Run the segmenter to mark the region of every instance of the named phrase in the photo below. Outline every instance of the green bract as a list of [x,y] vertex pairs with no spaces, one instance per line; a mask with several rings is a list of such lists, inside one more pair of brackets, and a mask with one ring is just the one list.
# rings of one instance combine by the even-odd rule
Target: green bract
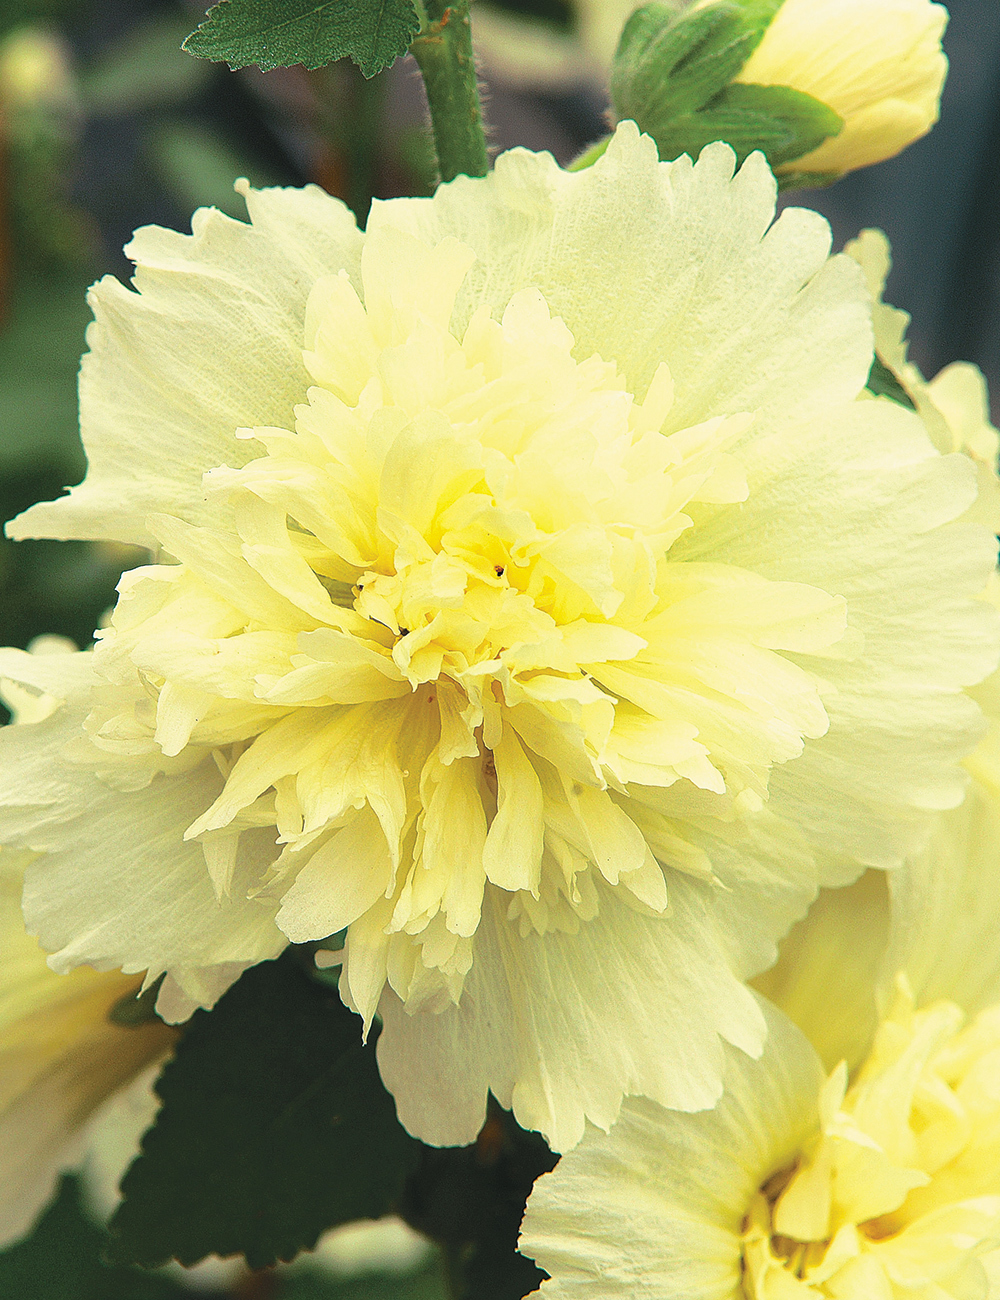
[[618,118],[631,118],[656,141],[661,158],[672,159],[686,152],[696,158],[706,143],[721,139],[732,145],[741,161],[756,148],[762,150],[772,166],[803,156],[842,128],[842,120],[830,107],[809,95],[785,86],[730,85],[761,41],[782,0],[723,0],[681,9],[671,0],[654,0],[633,13],[623,31],[611,74],[611,94]]

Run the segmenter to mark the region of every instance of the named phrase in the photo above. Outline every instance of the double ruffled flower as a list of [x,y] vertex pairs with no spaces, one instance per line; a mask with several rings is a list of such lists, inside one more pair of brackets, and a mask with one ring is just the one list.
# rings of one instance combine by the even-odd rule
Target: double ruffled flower
[[115,612],[94,648],[58,666],[7,651],[0,672],[63,701],[51,719],[2,734],[0,836],[43,855],[27,872],[25,914],[60,971],[83,963],[166,976],[158,1006],[172,1020],[213,1001],[248,964],[272,957],[288,942],[342,939],[341,994],[367,1021],[380,1014],[379,1064],[405,1124],[430,1143],[468,1143],[481,1125],[488,1090],[561,1150],[615,1119],[624,1093],[695,1111],[718,1098],[728,1044],[758,1057],[766,1020],[741,981],[772,963],[775,943],[821,886],[896,864],[924,839],[932,815],[962,799],[960,761],[979,737],[979,710],[961,689],[992,671],[999,651],[995,612],[977,599],[995,558],[989,529],[957,520],[976,499],[975,474],[965,457],[940,455],[915,415],[888,401],[858,400],[871,365],[870,300],[855,264],[829,255],[829,229],[815,213],[790,209],[773,225],[774,180],[758,156],[735,175],[727,146],[667,166],[627,122],[597,165],[568,175],[547,156],[511,151],[485,180],[458,179],[433,197],[375,204],[365,236],[342,205],[315,189],[245,191],[251,225],[202,210],[189,237],[148,227],[131,243],[136,293],[109,279],[97,285],[80,397],[89,476],[64,500],[31,508],[12,535],[110,538],[150,545],[158,560],[125,576]]

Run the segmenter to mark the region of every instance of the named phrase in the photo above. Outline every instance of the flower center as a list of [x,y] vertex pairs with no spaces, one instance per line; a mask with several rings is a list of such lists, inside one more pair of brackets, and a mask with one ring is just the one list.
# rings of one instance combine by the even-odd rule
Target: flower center
[[843,1064],[829,1076],[819,1098],[820,1130],[793,1167],[774,1176],[755,1197],[744,1226],[744,1287],[750,1300],[774,1300],[811,1295],[850,1300],[954,1295],[987,1297],[1000,1241],[1000,1006],[989,1009],[963,1028],[964,1014],[952,1003],[940,1002],[916,1012],[905,982],[901,978],[895,1006],[878,1030],[871,1053],[849,1089]]
[[455,324],[472,252],[451,238],[432,249],[401,232],[383,231],[366,240],[360,297],[345,273],[318,281],[308,299],[304,361],[315,382],[296,411],[296,429],[254,428],[236,433],[261,453],[236,468],[221,466],[204,475],[205,492],[218,503],[218,529],[197,528],[170,516],[152,517],[150,527],[176,561],[127,574],[111,627],[101,634],[94,662],[114,688],[99,698],[87,724],[100,763],[115,755],[147,775],[212,759],[224,783],[217,799],[186,833],[202,843],[216,888],[228,891],[239,867],[241,835],[274,827],[280,852],[254,887],[282,900],[277,922],[293,940],[325,937],[367,916],[373,945],[420,946],[395,962],[397,990],[460,991],[487,887],[507,893],[498,906],[524,930],[574,929],[597,912],[601,887],[624,888],[647,908],[666,909],[665,867],[711,876],[703,851],[688,845],[662,802],[675,784],[698,787],[724,817],[766,799],[769,772],[827,729],[818,676],[794,658],[842,652],[847,616],[842,598],[680,553],[698,518],[744,501],[749,488],[732,451],[751,421],[741,414],[671,431],[672,379],[662,364],[641,401],[628,393],[614,363],[573,356],[574,337],[536,289],[514,293],[498,321],[482,306]]

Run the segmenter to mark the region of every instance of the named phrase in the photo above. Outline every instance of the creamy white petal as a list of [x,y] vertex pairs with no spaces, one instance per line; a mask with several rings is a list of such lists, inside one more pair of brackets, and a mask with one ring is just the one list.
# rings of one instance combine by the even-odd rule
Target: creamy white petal
[[[128,972],[258,961],[276,955],[287,942],[272,920],[277,906],[267,900],[246,898],[246,889],[276,851],[266,831],[250,833],[237,872],[237,887],[230,898],[216,898],[199,844],[184,843],[184,829],[204,807],[206,795],[222,784],[211,760],[177,776],[163,775],[141,790],[117,791],[99,780],[86,768],[75,766],[61,758],[61,750],[80,728],[79,717],[63,709],[44,722],[0,730],[0,800],[33,801],[17,815],[17,836],[20,844],[44,855],[28,868],[24,901],[27,924],[52,954],[52,967],[66,971],[84,961],[104,970],[119,966]],[[116,896],[119,904],[112,915],[101,901]]]
[[[626,120],[597,164],[573,174],[560,170],[550,156],[516,149],[502,155],[485,183],[460,178],[437,192],[434,200],[407,199],[373,204],[369,230],[391,225],[432,241],[454,235],[478,253],[455,305],[459,330],[483,301],[499,309],[526,282],[537,286],[576,336],[576,356],[614,357],[636,393],[643,396],[658,366],[666,361],[677,387],[666,431],[742,410],[762,410],[768,419],[785,416],[789,409],[818,414],[831,402],[851,400],[863,387],[870,363],[871,334],[868,310],[855,292],[862,281],[848,259],[827,260],[831,238],[825,221],[806,209],[788,209],[773,227],[774,180],[761,155],[753,155],[734,178],[734,154],[725,144],[708,145],[694,168],[686,156],[668,167],[659,164],[654,144]],[[629,185],[630,202],[622,203],[622,184]]]
[[890,939],[883,966],[881,991],[883,1002],[891,997],[895,972],[904,969],[919,1003],[926,1004],[944,996],[972,1013],[1000,1001],[1000,887],[1000,788],[974,781],[962,806],[944,816],[925,850],[915,856],[890,877],[892,920]]
[[879,982],[883,975],[890,924],[889,889],[902,884],[910,869],[902,867],[892,874],[870,871],[847,888],[822,890],[806,916],[781,942],[779,962],[754,979],[754,986],[785,1012],[809,1038],[829,1071],[844,1059],[853,1070],[868,1051],[878,1019]]
[[149,1063],[169,1051],[174,1036],[160,1023],[124,1028],[110,1023],[108,1013],[116,1002],[137,990],[138,981],[121,975],[82,969],[62,978],[46,968],[44,951],[25,932],[19,903],[21,864],[8,860],[18,856],[4,852],[0,888],[0,1176],[0,1246],[5,1246],[27,1232],[54,1191],[59,1173],[79,1158],[83,1129],[96,1109]]
[[388,989],[379,1008],[384,1024],[378,1047],[380,1069],[405,1126],[435,1146],[471,1143],[484,1120],[487,1088],[528,1128],[541,1129],[556,1150],[570,1149],[582,1135],[586,1119],[605,1130],[615,1121],[623,1093],[644,1093],[685,1111],[713,1106],[719,1094],[725,1040],[756,1056],[762,1048],[764,1025],[751,996],[730,974],[713,920],[698,889],[679,881],[671,890],[672,912],[666,921],[643,915],[604,893],[600,915],[573,935],[554,933],[522,939],[505,923],[503,895],[490,890],[475,942],[475,958],[460,1005],[434,1014],[409,1015]]
[[[851,624],[864,637],[864,652],[843,660],[824,659],[820,672],[831,688],[822,697],[831,722],[827,734],[808,745],[799,761],[775,769],[771,783],[771,804],[795,809],[795,818],[827,851],[875,866],[894,866],[926,837],[930,824],[918,811],[950,807],[962,800],[965,782],[955,763],[982,727],[975,708],[960,690],[989,672],[996,611],[969,599],[982,590],[995,559],[995,543],[986,529],[958,524],[936,529],[927,523],[957,517],[975,496],[975,471],[965,457],[937,458],[916,417],[887,401],[845,407],[829,425],[819,417],[792,433],[745,444],[753,507],[736,518],[719,511],[677,544],[679,554],[699,559],[722,548],[733,561],[780,581],[801,581],[809,571],[824,589],[846,596]],[[808,491],[801,491],[781,469],[787,458],[803,456],[817,471]],[[920,641],[897,634],[908,618],[921,622]],[[902,768],[886,757],[899,746],[915,761]],[[873,531],[882,538],[877,557],[860,539]],[[919,731],[934,740],[918,754],[911,740]],[[832,518],[844,532],[836,546],[829,545]],[[877,478],[881,486],[870,494],[856,488]],[[875,424],[881,433],[876,444],[870,437]]]
[[234,431],[248,425],[290,425],[309,381],[301,355],[307,293],[318,276],[344,269],[358,278],[362,238],[347,207],[312,185],[303,190],[245,190],[252,224],[236,221],[211,208],[196,211],[190,237],[152,226],[139,230],[125,252],[136,264],[134,293],[109,276],[98,282],[89,298],[96,319],[89,328],[80,381],[82,429],[89,465],[86,481],[58,502],[37,504],[7,527],[10,537],[107,538],[153,546],[144,517],[165,510],[193,523],[217,521],[217,507],[206,505],[200,475],[221,464],[241,464],[254,456],[254,444],[236,440]]
[[638,1295],[664,1300],[742,1300],[740,1232],[747,1205],[757,1188],[791,1159],[817,1122],[816,1101],[823,1074],[818,1058],[802,1035],[778,1012],[764,1005],[768,1026],[768,1050],[757,1062],[727,1048],[724,1094],[713,1110],[692,1115],[669,1111],[644,1098],[627,1098],[616,1126],[606,1135],[590,1127],[578,1147],[564,1156],[555,1170],[535,1181],[522,1226],[519,1249],[552,1275],[534,1295],[599,1300],[634,1300]]

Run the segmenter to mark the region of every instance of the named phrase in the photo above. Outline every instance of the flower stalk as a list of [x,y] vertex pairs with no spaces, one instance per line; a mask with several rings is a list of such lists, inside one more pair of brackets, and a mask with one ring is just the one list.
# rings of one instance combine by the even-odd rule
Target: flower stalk
[[469,17],[469,0],[444,5],[438,0],[429,0],[421,9],[426,17],[410,48],[419,66],[426,88],[441,181],[449,181],[461,174],[477,177],[485,176],[489,167],[475,67]]

